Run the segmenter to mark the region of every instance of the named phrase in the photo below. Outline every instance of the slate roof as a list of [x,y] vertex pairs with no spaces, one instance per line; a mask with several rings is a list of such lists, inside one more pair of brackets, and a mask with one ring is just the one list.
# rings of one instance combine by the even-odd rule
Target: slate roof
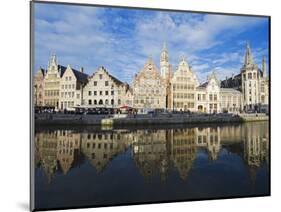
[[46,72],[48,72],[46,70],[41,67],[40,67],[37,73],[38,73],[40,70],[44,78]]
[[119,85],[124,84],[124,83],[112,75],[107,72],[108,74],[112,79],[115,83]]
[[58,69],[60,72],[60,77],[62,77],[66,69],[66,67],[61,65],[58,65]]
[[74,69],[72,69],[73,72],[78,82],[79,81],[83,83],[87,82],[88,78],[88,75],[80,71],[78,71]]
[[258,69],[259,72],[261,77],[263,77],[263,73],[261,69]]
[[221,81],[221,88],[237,88],[241,87],[241,74],[237,74],[236,76],[230,78],[224,79],[226,80]]
[[198,86],[199,88],[203,88],[207,87],[208,83],[209,82],[206,82]]
[[126,93],[129,92],[131,92],[132,94],[133,90],[128,83],[125,82],[124,85],[125,85],[125,89]]

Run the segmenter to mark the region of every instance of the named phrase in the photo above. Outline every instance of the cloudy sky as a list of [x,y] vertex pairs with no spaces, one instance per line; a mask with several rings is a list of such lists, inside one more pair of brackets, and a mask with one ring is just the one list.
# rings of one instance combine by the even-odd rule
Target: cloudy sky
[[108,71],[123,81],[131,83],[133,77],[143,66],[150,55],[159,68],[160,53],[165,40],[169,53],[169,58],[174,70],[178,64],[180,56],[185,55],[189,63],[193,68],[201,82],[205,81],[208,74],[214,70],[221,79],[239,73],[243,60],[245,49],[246,41],[250,42],[255,62],[260,66],[263,54],[268,59],[268,19],[259,17],[232,16],[181,12],[174,12],[112,8],[98,8],[81,6],[35,3],[35,72],[40,66],[46,68],[51,54],[56,53],[60,65],[69,65],[77,69],[83,66],[86,73],[91,74],[100,66],[105,66]]

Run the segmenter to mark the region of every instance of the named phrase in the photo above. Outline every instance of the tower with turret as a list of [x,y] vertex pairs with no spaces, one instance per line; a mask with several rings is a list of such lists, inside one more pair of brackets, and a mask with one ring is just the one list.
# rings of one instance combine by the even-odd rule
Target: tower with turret
[[172,71],[172,67],[169,63],[169,59],[168,52],[166,44],[166,42],[164,42],[160,57],[160,71],[161,77],[165,80],[166,88],[166,108],[171,108],[171,85]]
[[164,42],[160,57],[160,69],[161,77],[165,79],[169,76],[169,60],[168,51],[166,46],[166,42]]
[[260,78],[262,73],[261,72],[258,67],[254,62],[249,43],[247,43],[246,48],[246,50],[244,58],[244,63],[241,69],[242,87],[242,93],[243,109],[247,111],[249,110],[253,110],[257,111],[259,106],[260,100],[260,92],[259,94],[260,88]]

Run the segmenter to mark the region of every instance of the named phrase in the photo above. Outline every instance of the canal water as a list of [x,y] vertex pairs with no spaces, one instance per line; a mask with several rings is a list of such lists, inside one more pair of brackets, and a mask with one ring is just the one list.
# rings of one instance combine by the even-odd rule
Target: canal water
[[221,126],[215,125],[185,126],[179,125],[171,126],[119,128],[69,127],[37,128],[35,135],[35,205],[38,209],[91,206],[174,201],[269,195],[270,188],[269,179],[269,122],[254,122],[249,123],[225,125]]

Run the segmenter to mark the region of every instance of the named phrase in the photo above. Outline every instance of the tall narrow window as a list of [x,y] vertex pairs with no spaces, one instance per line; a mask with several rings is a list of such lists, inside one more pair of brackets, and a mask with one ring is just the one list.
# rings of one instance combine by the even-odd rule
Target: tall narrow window
[[252,73],[248,73],[248,79],[252,79]]
[[214,94],[214,101],[217,101],[217,96],[218,95]]

